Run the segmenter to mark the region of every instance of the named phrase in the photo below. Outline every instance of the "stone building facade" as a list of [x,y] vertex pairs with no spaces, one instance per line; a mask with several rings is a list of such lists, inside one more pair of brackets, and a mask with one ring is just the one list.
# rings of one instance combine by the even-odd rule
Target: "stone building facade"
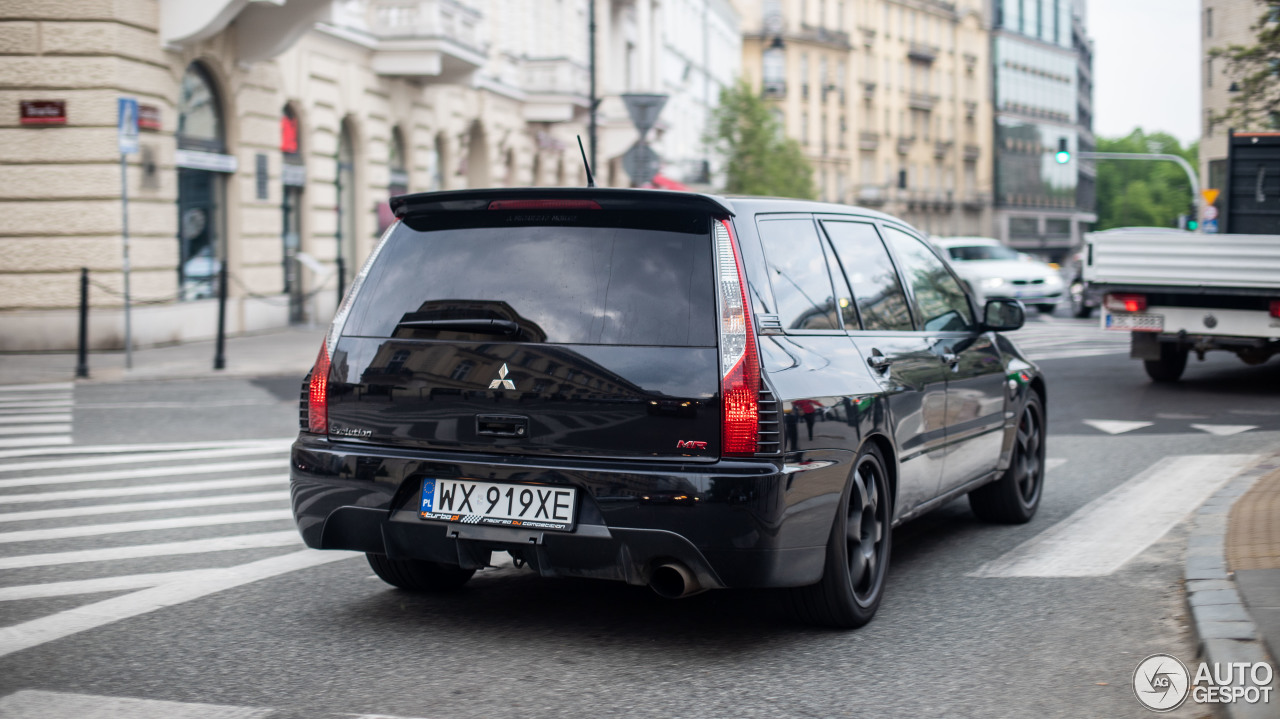
[[[1234,86],[1226,60],[1208,56],[1211,50],[1235,45],[1250,46],[1257,43],[1257,38],[1252,28],[1264,12],[1263,6],[1255,0],[1201,0],[1201,41],[1202,81],[1201,85],[1202,131],[1200,142],[1200,182],[1202,187],[1222,190],[1226,185],[1228,132],[1280,132],[1280,109],[1268,120],[1260,120],[1253,126],[1246,126],[1238,122],[1215,122],[1215,118],[1221,118],[1231,106],[1232,98],[1240,91],[1238,85]],[[1216,203],[1220,210],[1224,203],[1220,198]],[[1273,11],[1279,22],[1280,11]]]
[[937,235],[987,234],[991,225],[992,123],[990,97],[989,35],[982,0],[736,0],[744,28],[744,75],[773,102],[788,134],[798,140],[813,165],[820,200],[866,205],[901,217],[922,230]]
[[[246,0],[25,0],[0,6],[0,217],[0,351],[66,349],[75,347],[80,268],[90,269],[90,346],[99,349],[123,345],[124,233],[116,123],[119,97],[137,98],[141,111],[140,152],[126,157],[133,340],[135,347],[210,337],[216,331],[218,271],[225,261],[228,278],[228,333],[248,332],[327,318],[391,217],[385,200],[396,193],[475,187],[586,184],[575,136],[588,137],[588,0],[291,0],[269,3]],[[669,92],[680,114],[665,111],[655,139],[677,181],[705,179],[706,150],[691,140],[723,85],[737,75],[737,17],[719,0],[594,0],[601,28],[597,41],[602,123],[599,178],[609,185],[630,185],[617,159],[636,137],[616,96],[625,91]],[[675,34],[687,20],[677,10],[716,19],[694,54]],[[65,109],[65,115],[40,124],[24,122],[23,107]],[[719,63],[726,42],[734,60]]]

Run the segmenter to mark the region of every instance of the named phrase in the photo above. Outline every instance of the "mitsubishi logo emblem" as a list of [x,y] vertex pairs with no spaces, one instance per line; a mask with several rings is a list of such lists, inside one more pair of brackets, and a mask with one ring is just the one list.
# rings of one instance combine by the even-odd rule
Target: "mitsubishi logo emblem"
[[506,379],[508,372],[508,366],[504,363],[499,371],[497,379],[492,380],[488,388],[491,389],[505,389],[516,390],[515,384],[512,380]]

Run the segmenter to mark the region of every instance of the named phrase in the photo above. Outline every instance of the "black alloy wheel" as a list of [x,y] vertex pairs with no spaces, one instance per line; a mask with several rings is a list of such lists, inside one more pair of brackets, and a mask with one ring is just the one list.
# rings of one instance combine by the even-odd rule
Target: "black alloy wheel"
[[1094,309],[1088,305],[1085,296],[1085,285],[1081,280],[1077,280],[1071,284],[1069,291],[1071,302],[1071,307],[1072,315],[1077,318],[1084,319],[1091,317]]
[[812,624],[841,628],[854,628],[864,625],[872,619],[883,597],[891,546],[892,502],[884,460],[876,447],[868,445],[860,452],[840,500],[840,509],[831,532],[823,578],[818,584],[789,590],[792,608],[798,618]]
[[1149,377],[1155,382],[1169,383],[1178,381],[1184,373],[1188,360],[1189,348],[1172,342],[1161,342],[1159,346],[1159,358],[1154,360],[1144,360],[1144,368]]
[[1015,524],[1026,523],[1035,515],[1042,496],[1045,470],[1045,429],[1043,403],[1037,393],[1031,392],[1019,416],[1010,465],[1001,478],[969,493],[969,502],[974,513],[984,521]]
[[412,592],[446,592],[461,588],[475,573],[474,569],[464,570],[457,566],[424,560],[404,559],[393,559],[381,554],[367,553],[366,556],[370,566],[378,577],[390,585]]

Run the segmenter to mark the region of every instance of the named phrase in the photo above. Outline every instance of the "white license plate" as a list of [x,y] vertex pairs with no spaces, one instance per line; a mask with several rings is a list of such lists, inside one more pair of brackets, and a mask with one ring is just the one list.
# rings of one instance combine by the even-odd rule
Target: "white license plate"
[[571,487],[540,485],[525,485],[456,479],[427,478],[422,481],[420,516],[424,519],[473,524],[515,527],[557,531],[568,531],[572,529],[576,510],[576,489]]
[[1127,313],[1119,315],[1107,314],[1105,318],[1105,328],[1111,330],[1151,332],[1162,332],[1164,327],[1164,315],[1150,314]]

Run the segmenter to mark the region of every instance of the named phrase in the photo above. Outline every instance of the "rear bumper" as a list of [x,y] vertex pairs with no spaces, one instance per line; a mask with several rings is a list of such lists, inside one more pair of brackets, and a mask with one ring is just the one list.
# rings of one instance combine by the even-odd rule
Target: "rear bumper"
[[[545,576],[589,577],[645,584],[655,566],[673,559],[688,566],[707,588],[805,586],[822,577],[826,541],[847,470],[847,460],[806,463],[818,469],[791,472],[778,460],[744,460],[699,464],[586,461],[416,452],[336,442],[304,435],[293,447],[291,469],[292,510],[305,543],[312,548],[348,550],[435,561],[471,568],[486,566],[493,551],[508,551]],[[577,522],[571,533],[421,520],[417,510],[422,479],[428,477],[464,477],[499,482],[535,482],[579,487]]]

